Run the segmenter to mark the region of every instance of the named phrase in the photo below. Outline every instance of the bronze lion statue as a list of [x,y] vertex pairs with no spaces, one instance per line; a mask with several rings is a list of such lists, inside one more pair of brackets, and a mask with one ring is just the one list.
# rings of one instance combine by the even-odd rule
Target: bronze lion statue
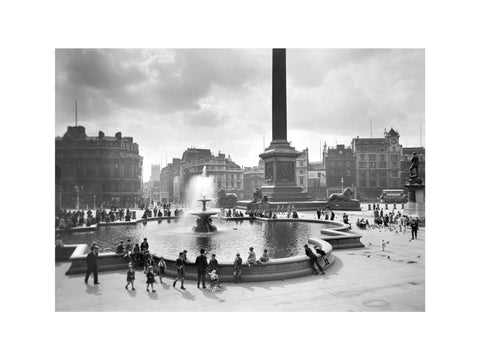
[[232,208],[236,207],[237,200],[238,198],[236,194],[234,193],[226,193],[225,189],[220,189],[217,194],[217,206],[223,208]]
[[353,192],[349,187],[348,187],[344,189],[343,193],[335,193],[331,194],[328,198],[328,201],[348,201],[352,200]]

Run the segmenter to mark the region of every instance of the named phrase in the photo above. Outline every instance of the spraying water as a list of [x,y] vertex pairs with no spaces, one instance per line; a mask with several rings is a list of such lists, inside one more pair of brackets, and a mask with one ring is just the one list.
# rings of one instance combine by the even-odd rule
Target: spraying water
[[199,206],[198,200],[206,198],[211,199],[215,197],[215,193],[214,176],[208,176],[206,170],[206,166],[203,166],[202,174],[193,176],[188,183],[185,191],[186,201],[189,207],[193,209],[198,208]]

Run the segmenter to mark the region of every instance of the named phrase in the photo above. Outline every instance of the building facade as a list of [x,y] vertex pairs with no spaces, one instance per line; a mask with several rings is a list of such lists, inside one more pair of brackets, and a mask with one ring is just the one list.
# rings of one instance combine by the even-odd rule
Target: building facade
[[209,149],[204,149],[188,148],[183,154],[181,163],[181,167],[179,183],[179,191],[182,202],[185,198],[185,189],[191,177],[202,174],[204,166],[208,176],[214,176],[215,193],[222,189],[229,193],[235,193],[239,200],[243,199],[244,193],[243,172],[243,168],[237,164],[228,156],[219,152],[217,156],[213,155]]
[[403,184],[401,176],[401,161],[403,157],[403,152],[402,147],[399,143],[400,134],[392,128],[389,132],[385,130],[384,134],[384,138],[356,138],[351,141],[356,162],[357,198],[363,201],[377,201],[383,189],[403,189]]
[[63,137],[55,137],[56,197],[56,207],[65,208],[85,208],[117,206],[130,207],[141,202],[142,195],[142,169],[143,159],[139,154],[139,145],[133,142],[133,137],[123,137],[120,131],[113,136],[106,136],[101,130],[96,137],[87,136],[83,126],[69,126]]
[[308,148],[307,148],[302,151],[300,155],[296,160],[296,177],[297,185],[303,188],[303,192],[308,192],[308,165],[309,161],[308,154]]
[[258,166],[249,167],[245,167],[243,175],[244,181],[244,200],[248,200],[252,198],[255,187],[260,189],[264,182],[265,171],[264,167],[264,163],[263,159],[260,159],[258,165]]
[[180,197],[178,193],[175,188],[175,179],[179,179],[180,175],[180,167],[181,159],[177,158],[173,158],[171,163],[168,163],[165,167],[161,169],[160,174],[160,201],[165,202],[180,202]]
[[217,156],[213,155],[209,149],[203,149],[189,148],[183,152],[182,158],[174,158],[173,161],[163,168],[160,173],[160,184],[162,201],[177,202],[185,202],[185,190],[190,180],[193,176],[202,174],[204,166],[206,168],[207,176],[214,176],[215,192],[222,189],[229,193],[235,193],[239,199],[243,199],[244,189],[243,168],[238,165],[223,153],[219,153]]
[[315,200],[322,200],[327,197],[326,186],[326,171],[324,167],[324,163],[320,161],[314,162],[309,163],[308,168],[308,194]]
[[326,150],[325,157],[326,185],[326,197],[333,193],[339,193],[343,192],[344,188],[349,187],[355,192],[356,190],[356,161],[354,153],[351,147],[345,147],[345,145],[337,145],[334,147],[330,147]]

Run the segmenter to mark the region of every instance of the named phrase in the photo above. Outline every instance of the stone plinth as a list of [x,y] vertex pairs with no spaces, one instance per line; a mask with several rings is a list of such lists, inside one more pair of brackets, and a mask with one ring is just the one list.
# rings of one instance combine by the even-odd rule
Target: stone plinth
[[295,176],[296,172],[296,159],[301,153],[293,147],[285,140],[273,140],[268,148],[264,152],[259,155],[264,161],[265,165],[265,183],[261,188],[263,194],[268,196],[270,202],[282,202],[307,201],[311,199],[308,194],[303,192],[303,188],[297,185]]
[[424,226],[425,222],[425,186],[420,179],[415,181],[412,181],[405,185],[408,192],[408,201],[404,209],[404,215],[415,217],[418,217],[422,226]]

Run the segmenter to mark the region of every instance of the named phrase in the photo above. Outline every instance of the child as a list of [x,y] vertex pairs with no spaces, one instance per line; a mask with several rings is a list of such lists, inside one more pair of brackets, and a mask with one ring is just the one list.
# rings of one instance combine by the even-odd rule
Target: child
[[147,270],[146,277],[147,275],[147,287],[146,289],[148,293],[149,291],[149,287],[151,284],[152,292],[156,292],[153,285],[155,281],[154,276],[153,270],[153,266],[149,266]]
[[242,259],[240,255],[240,253],[237,253],[233,264],[234,270],[233,274],[234,276],[234,282],[237,283],[241,281],[242,271]]
[[131,284],[132,290],[135,291],[134,284],[135,277],[135,273],[133,269],[132,265],[130,265],[128,266],[127,277],[127,283],[125,287],[125,289],[129,290],[128,289],[128,285]]
[[218,287],[219,276],[220,275],[216,274],[216,270],[213,270],[209,273],[208,273],[210,277],[209,290],[213,291],[216,287]]
[[159,260],[158,264],[159,268],[159,280],[161,284],[163,283],[162,280],[165,275],[165,270],[167,266],[165,261],[163,257],[160,257]]

